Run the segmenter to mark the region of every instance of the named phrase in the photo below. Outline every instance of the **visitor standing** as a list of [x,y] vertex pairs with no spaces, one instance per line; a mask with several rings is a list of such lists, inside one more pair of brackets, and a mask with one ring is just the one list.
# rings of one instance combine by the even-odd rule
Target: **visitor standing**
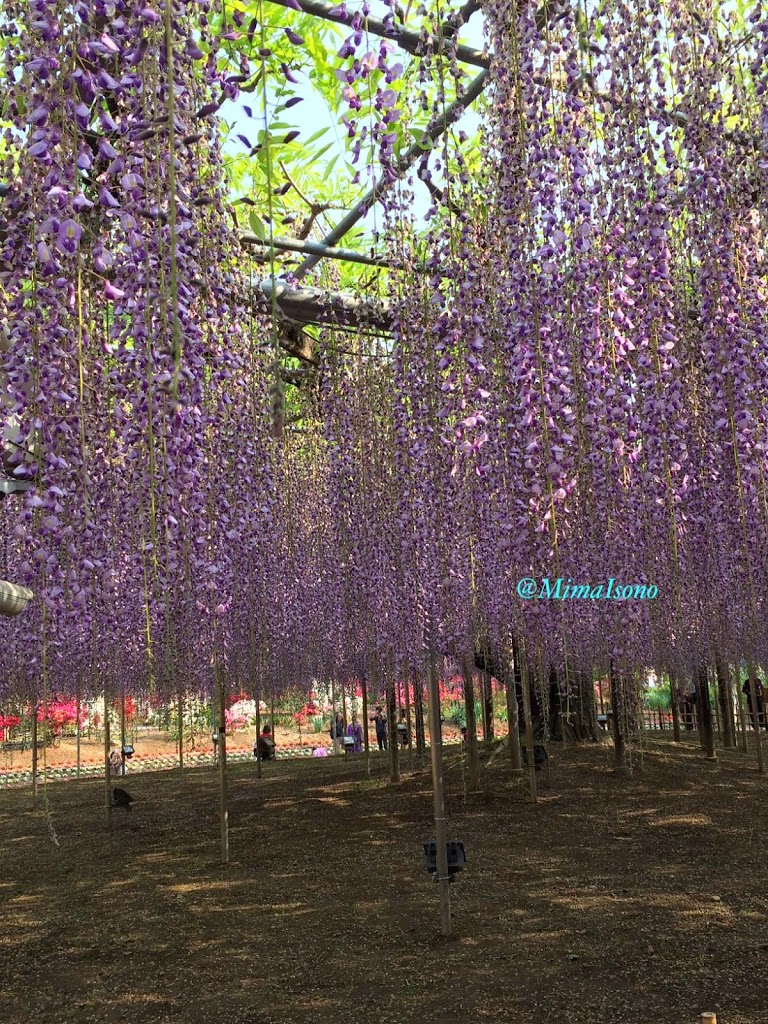
[[695,720],[696,698],[696,688],[694,682],[690,681],[685,686],[683,693],[683,712],[684,726],[686,730],[690,731],[694,729]]
[[330,734],[334,749],[334,753],[338,755],[343,752],[343,738],[345,734],[345,729],[343,715],[338,711],[331,725]]
[[374,716],[370,719],[375,725],[376,737],[379,751],[387,751],[387,720],[382,708],[377,705]]
[[112,744],[109,756],[110,771],[112,775],[119,776],[123,774],[123,761],[120,753],[114,744]]
[[350,724],[347,729],[347,736],[352,737],[353,741],[350,750],[351,753],[361,753],[363,749],[363,732],[362,727],[358,720],[357,714],[354,713]]
[[[759,679],[755,678],[752,686],[748,677],[742,687],[742,692],[746,695],[751,724],[754,729],[760,728],[761,726],[766,727],[763,692],[763,688]],[[754,701],[752,695],[754,691]]]
[[400,707],[400,720],[397,725],[397,735],[401,746],[405,748],[409,745],[410,740],[405,708]]

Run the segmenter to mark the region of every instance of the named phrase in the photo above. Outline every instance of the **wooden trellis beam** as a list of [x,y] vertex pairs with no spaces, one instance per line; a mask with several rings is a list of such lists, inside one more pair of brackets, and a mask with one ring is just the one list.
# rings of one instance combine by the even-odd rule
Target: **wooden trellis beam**
[[[392,326],[391,306],[386,301],[363,298],[350,293],[332,292],[314,288],[294,288],[279,278],[275,283],[275,301],[282,315],[297,324],[358,326],[388,333]],[[272,298],[272,282],[268,277],[256,286],[269,303]],[[310,361],[303,353],[299,358]]]

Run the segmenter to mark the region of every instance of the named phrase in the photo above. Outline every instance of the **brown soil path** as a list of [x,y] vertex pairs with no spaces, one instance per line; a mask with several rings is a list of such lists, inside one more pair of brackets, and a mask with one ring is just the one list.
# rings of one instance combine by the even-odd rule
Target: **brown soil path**
[[334,759],[267,764],[260,784],[252,764],[234,765],[231,780],[231,864],[218,863],[217,779],[213,769],[140,775],[129,781],[135,810],[114,817],[111,833],[104,827],[103,783],[52,785],[47,790],[59,847],[52,845],[45,813],[30,811],[30,791],[0,792],[0,1019],[6,1024],[103,1024],[127,1020],[150,1024],[353,1024],[464,1024],[497,1020],[517,1024],[693,1024],[702,1010],[717,1010],[719,1024],[768,1024],[768,899],[764,866],[768,823],[768,782],[741,753],[722,755],[717,769],[703,764],[696,745],[655,744],[631,779],[614,776],[607,747],[554,749],[552,787],[535,807],[526,802],[525,780],[512,780],[503,755],[483,772],[484,796],[464,798],[461,761],[456,750],[445,755],[450,835],[464,840],[470,860],[452,891],[455,935],[446,943],[438,934],[437,893],[423,866],[421,844],[432,832],[429,776],[426,771],[389,787],[379,758],[371,779],[363,778],[361,761]]

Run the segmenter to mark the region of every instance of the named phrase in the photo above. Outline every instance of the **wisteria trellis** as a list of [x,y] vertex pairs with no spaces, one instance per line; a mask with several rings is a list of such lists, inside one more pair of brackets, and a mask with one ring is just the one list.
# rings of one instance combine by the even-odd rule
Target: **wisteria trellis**
[[[243,77],[219,68],[220,42],[254,31],[238,8],[228,24],[216,3],[36,2],[7,6],[5,67],[13,129],[6,132],[0,308],[14,343],[5,358],[6,436],[19,444],[9,470],[34,484],[24,497],[3,503],[10,578],[29,585],[40,598],[19,620],[4,624],[0,694],[38,692],[43,678],[59,692],[110,687],[210,692],[216,670],[252,688],[362,673],[374,653],[381,666],[421,668],[427,651],[462,658],[482,646],[505,655],[522,643],[535,664],[573,673],[657,666],[683,676],[716,661],[766,663],[768,340],[764,240],[768,162],[767,23],[761,2],[739,11],[744,34],[734,35],[728,5],[658,2],[538,5],[491,0],[484,6],[493,68],[482,180],[467,173],[461,133],[449,133],[416,167],[436,202],[426,241],[408,227],[408,186],[390,189],[385,204],[393,255],[410,267],[424,257],[428,273],[391,272],[387,286],[397,298],[393,339],[375,342],[321,331],[321,385],[312,410],[318,428],[277,441],[269,434],[272,333],[267,310],[250,303],[245,262],[228,225],[215,111]],[[389,88],[402,71],[388,45],[369,46],[365,5],[339,55],[340,100],[357,109],[356,85],[379,67],[373,136],[358,140],[390,181],[402,98]],[[657,601],[521,601],[515,583],[526,577],[656,584]],[[436,81],[435,114],[459,73],[452,51],[433,52],[426,34],[421,79]],[[431,11],[433,34],[449,12]]]

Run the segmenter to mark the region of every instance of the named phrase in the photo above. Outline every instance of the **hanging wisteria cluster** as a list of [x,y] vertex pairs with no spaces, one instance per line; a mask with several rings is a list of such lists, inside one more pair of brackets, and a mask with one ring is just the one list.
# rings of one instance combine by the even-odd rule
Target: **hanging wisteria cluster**
[[[486,3],[492,82],[481,179],[467,170],[463,133],[449,131],[415,166],[435,201],[426,241],[408,243],[409,184],[389,190],[385,206],[394,256],[404,271],[391,273],[393,338],[320,330],[318,389],[306,399],[308,429],[275,442],[268,427],[273,333],[266,312],[248,302],[248,282],[226,220],[215,111],[238,87],[219,67],[211,4],[36,3],[15,23],[6,57],[12,115],[25,140],[9,132],[0,275],[11,346],[5,361],[7,470],[33,487],[1,508],[9,539],[6,576],[31,586],[39,600],[17,621],[4,625],[3,688],[28,693],[50,675],[57,690],[160,686],[168,693],[209,690],[218,674],[252,691],[369,674],[391,679],[422,671],[430,656],[510,663],[525,651],[533,675],[584,678],[610,667],[626,675],[651,666],[683,679],[720,664],[768,663],[765,617],[768,556],[768,311],[764,243],[768,173],[768,22],[758,1],[735,36],[724,4],[639,3]],[[389,87],[403,72],[390,47],[366,39],[365,12],[349,16],[352,34],[339,52],[340,100],[357,110],[355,85],[380,70],[373,135],[357,135],[366,159],[391,183],[401,99]],[[438,11],[425,38],[422,72],[424,113],[439,117],[460,77],[452,48],[433,49],[444,20]],[[430,109],[425,83],[437,82]]]
[[[487,137],[489,201],[475,199],[467,218],[460,173],[454,177],[453,231],[435,233],[426,295],[410,295],[397,340],[410,357],[398,367],[398,388],[406,393],[417,476],[442,463],[431,504],[433,529],[458,561],[447,564],[455,580],[473,578],[461,601],[464,619],[498,651],[521,639],[540,662],[568,675],[611,664],[628,673],[650,664],[684,675],[722,661],[766,663],[766,446],[765,167],[765,54],[768,26],[757,3],[736,39],[726,13],[717,3],[698,9],[652,2],[638,6],[610,2],[595,6],[487,4],[495,90]],[[604,600],[625,593],[622,584],[657,589],[657,599]],[[452,450],[452,484],[447,483],[445,446]],[[454,528],[443,527],[447,508]]]
[[[16,133],[8,132],[2,261],[3,309],[11,346],[5,364],[7,430],[6,469],[32,488],[2,509],[15,549],[6,571],[32,587],[38,600],[7,634],[5,686],[39,690],[49,676],[57,688],[109,688],[162,679],[167,687],[209,686],[220,656],[225,663],[233,593],[259,592],[253,566],[266,564],[256,550],[270,533],[269,445],[265,415],[268,330],[263,316],[252,309],[225,222],[217,129],[209,114],[237,89],[218,72],[207,3],[167,5],[163,11],[117,3],[69,4],[40,0],[6,29],[12,39],[6,53],[13,120],[27,135],[16,167]],[[252,554],[246,563],[236,557],[241,544]],[[262,493],[259,508],[251,507],[254,487]]]

